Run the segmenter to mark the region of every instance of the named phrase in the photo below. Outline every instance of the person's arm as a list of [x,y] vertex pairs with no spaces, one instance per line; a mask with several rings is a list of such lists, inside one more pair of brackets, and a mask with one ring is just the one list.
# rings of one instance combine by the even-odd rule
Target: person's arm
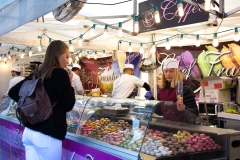
[[187,85],[183,85],[183,102],[189,111],[190,111],[196,115],[198,115],[198,108],[195,100],[195,96],[191,88]]
[[71,111],[75,103],[75,98],[74,89],[71,85],[70,79],[67,72],[63,69],[59,68],[57,68],[53,70],[53,74],[51,78],[53,78],[54,85],[51,86],[56,90],[59,102],[57,103],[62,103],[64,108],[63,108],[65,112]]
[[133,76],[134,80],[134,85],[138,87],[142,87],[146,89],[148,91],[152,90],[151,89],[148,83],[144,82],[144,81],[137,77]]
[[76,79],[75,84],[76,82],[75,86],[76,84],[76,89],[78,94],[80,95],[83,94],[83,89],[81,81],[79,75]]
[[19,95],[19,91],[23,83],[27,80],[31,80],[32,79],[31,76],[33,75],[31,75],[27,77],[15,85],[16,86],[11,87],[9,91],[8,92],[9,97],[15,101],[16,102],[18,102],[20,97],[19,97],[18,93]]

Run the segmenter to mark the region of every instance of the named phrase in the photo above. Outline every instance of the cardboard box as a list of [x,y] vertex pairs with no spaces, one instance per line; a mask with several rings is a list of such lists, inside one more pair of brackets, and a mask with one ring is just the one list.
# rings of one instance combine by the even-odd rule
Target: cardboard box
[[[231,96],[230,89],[205,89],[205,94],[206,102],[215,103],[227,102],[231,101]],[[199,102],[204,102],[204,99],[202,91],[200,91],[200,95]]]
[[225,89],[232,88],[232,79],[228,77],[210,77],[206,79],[204,79],[204,85],[205,89]]

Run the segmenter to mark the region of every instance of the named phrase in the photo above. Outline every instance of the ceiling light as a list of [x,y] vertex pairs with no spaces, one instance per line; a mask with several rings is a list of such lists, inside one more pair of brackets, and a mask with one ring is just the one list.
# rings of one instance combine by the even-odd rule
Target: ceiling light
[[157,5],[154,5],[154,13],[155,21],[156,23],[160,23],[161,19],[160,21],[160,16],[159,11]]

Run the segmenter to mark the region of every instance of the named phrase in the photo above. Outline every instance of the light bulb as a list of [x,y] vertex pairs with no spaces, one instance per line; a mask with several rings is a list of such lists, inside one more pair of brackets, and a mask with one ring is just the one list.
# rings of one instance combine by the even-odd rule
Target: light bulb
[[154,44],[153,46],[152,44],[151,53],[155,53],[156,52],[156,48]]
[[130,46],[129,45],[128,52],[132,52],[132,47]]
[[183,5],[184,4],[180,3],[177,5],[178,11],[178,13],[181,18],[184,14]]
[[32,51],[30,49],[29,53],[29,57],[33,56],[32,55]]
[[24,53],[22,53],[21,56],[21,58],[24,58]]
[[172,47],[171,46],[168,39],[166,41],[166,47],[165,45],[166,50],[168,50]]
[[103,56],[105,56],[105,50],[101,51],[103,52]]
[[108,30],[105,29],[103,35],[104,38],[106,38],[108,34]]
[[41,46],[38,46],[38,51],[41,52]]
[[82,53],[78,53],[80,54],[77,56],[81,57],[82,55]]
[[95,53],[94,59],[97,59],[97,55]]
[[105,56],[105,53],[103,53],[103,56]]
[[78,46],[81,47],[83,42],[83,39],[81,37],[78,41]]
[[121,37],[123,36],[122,29],[123,28],[119,28],[118,31],[118,36]]
[[155,17],[155,21],[156,23],[160,23],[160,16],[159,11],[155,11],[154,14]]
[[240,40],[239,32],[235,32],[234,35],[234,41],[236,41],[236,42]]
[[160,23],[161,19],[160,21],[160,16],[159,11],[157,5],[154,5],[154,11],[155,23]]
[[95,29],[93,28],[91,28],[90,32],[90,36],[93,36],[95,32]]
[[214,47],[217,47],[219,43],[217,38],[216,37],[213,39],[213,43],[212,43]]
[[6,62],[6,57],[4,57],[4,61]]
[[71,52],[74,52],[74,48],[72,44],[71,43],[69,48]]
[[79,59],[77,55],[75,59],[77,60],[75,61],[79,61]]
[[195,42],[196,47],[199,47],[200,45],[200,40],[198,39],[196,39],[196,44]]
[[181,47],[183,43],[183,39],[181,38],[179,38],[178,41],[178,46]]
[[87,56],[88,60],[90,57],[89,53]]
[[208,11],[210,10],[211,2],[211,0],[205,0],[205,10]]
[[139,51],[142,55],[144,52],[144,50],[141,46]]
[[140,22],[136,21],[134,23],[134,30],[137,34],[139,31],[139,23]]

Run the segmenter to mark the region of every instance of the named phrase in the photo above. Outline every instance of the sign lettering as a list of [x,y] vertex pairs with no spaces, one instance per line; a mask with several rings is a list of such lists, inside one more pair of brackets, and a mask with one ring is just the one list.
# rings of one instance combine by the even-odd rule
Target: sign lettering
[[[139,21],[139,26],[140,24],[139,31],[140,33],[155,30],[173,27],[179,26],[196,23],[207,21],[208,21],[209,14],[194,6],[190,4],[183,2],[184,9],[184,16],[180,17],[178,16],[177,1],[178,0],[161,0],[163,1],[155,0],[149,0],[138,4],[140,5],[139,6],[139,14],[140,12]],[[153,6],[157,4],[160,14],[161,22],[157,24],[155,22],[154,15],[154,11]],[[204,4],[204,0],[192,0],[195,2],[199,4]]]

